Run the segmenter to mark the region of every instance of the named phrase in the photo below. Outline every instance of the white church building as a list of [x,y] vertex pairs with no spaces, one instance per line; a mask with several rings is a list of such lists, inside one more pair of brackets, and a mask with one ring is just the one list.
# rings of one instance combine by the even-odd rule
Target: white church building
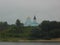
[[38,26],[39,25],[36,20],[36,15],[35,17],[34,15],[33,20],[32,22],[30,17],[27,18],[25,23],[24,26]]

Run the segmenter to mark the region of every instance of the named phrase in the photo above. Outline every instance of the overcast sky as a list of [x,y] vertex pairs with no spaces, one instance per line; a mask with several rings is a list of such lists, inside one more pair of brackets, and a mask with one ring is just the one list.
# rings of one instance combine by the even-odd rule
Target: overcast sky
[[44,20],[51,20],[49,21],[55,20],[53,21],[57,20],[55,21],[60,21],[60,0],[0,0],[0,21],[6,21],[10,24],[15,23],[16,19],[20,19],[22,23],[23,22],[24,23],[26,19],[26,18],[30,16],[31,18],[32,20],[34,15],[37,17],[37,22],[40,23]]

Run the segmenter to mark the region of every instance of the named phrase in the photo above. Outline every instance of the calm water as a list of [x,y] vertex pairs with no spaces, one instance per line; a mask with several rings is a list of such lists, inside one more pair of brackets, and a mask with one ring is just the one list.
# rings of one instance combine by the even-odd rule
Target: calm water
[[60,43],[56,42],[58,43],[54,42],[56,43],[52,42],[51,42],[49,43],[50,42],[46,43],[48,42],[43,43],[42,41],[42,43],[38,42],[0,42],[0,45],[60,45]]

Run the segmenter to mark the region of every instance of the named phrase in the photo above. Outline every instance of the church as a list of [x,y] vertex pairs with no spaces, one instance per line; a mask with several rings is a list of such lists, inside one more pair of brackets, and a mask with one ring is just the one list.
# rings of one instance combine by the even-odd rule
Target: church
[[38,26],[39,25],[36,20],[36,15],[35,17],[34,15],[33,20],[32,22],[30,17],[27,18],[25,23],[24,26]]

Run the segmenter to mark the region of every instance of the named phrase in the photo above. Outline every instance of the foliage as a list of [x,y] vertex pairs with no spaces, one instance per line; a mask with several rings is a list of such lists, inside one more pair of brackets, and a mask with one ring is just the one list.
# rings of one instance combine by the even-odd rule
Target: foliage
[[18,18],[16,21],[16,26],[18,27],[22,27],[23,26],[23,22],[22,24]]
[[49,40],[53,38],[60,38],[60,22],[52,21],[43,21],[38,27],[38,29],[36,28],[32,30],[30,36],[31,38],[29,39],[48,39]]
[[44,40],[48,39],[49,40],[53,38],[60,38],[60,22],[54,21],[45,21],[47,20],[43,21],[40,25],[39,23],[39,26],[35,27],[29,26],[25,27],[23,24],[23,22],[22,24],[18,18],[15,23],[16,24],[12,24],[10,25],[6,22],[0,22],[0,39],[2,39],[6,41],[8,39],[12,38],[16,38],[20,39],[18,38],[23,39],[28,39],[33,40],[42,39],[46,39]]

